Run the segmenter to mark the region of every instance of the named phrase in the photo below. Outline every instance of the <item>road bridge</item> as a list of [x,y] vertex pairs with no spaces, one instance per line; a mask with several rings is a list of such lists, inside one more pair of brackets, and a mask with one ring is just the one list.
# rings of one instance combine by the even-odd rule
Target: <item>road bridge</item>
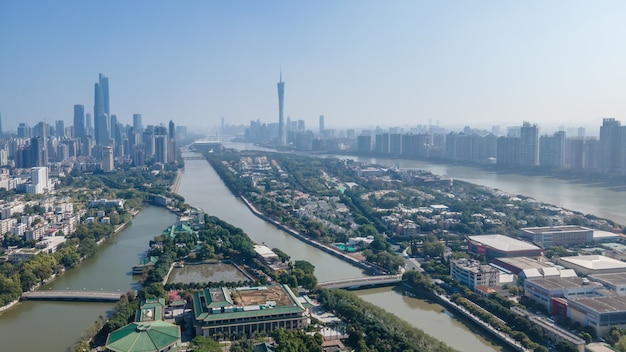
[[44,290],[38,291],[27,292],[22,295],[22,299],[27,300],[41,300],[64,301],[106,302],[117,302],[120,298],[121,295],[126,293],[118,292],[96,291],[55,291],[49,290],[47,291]]
[[357,289],[366,287],[381,286],[393,286],[402,281],[402,275],[383,275],[381,276],[375,276],[356,278],[337,280],[318,283],[318,287],[331,289],[334,288],[353,289]]
[[205,157],[203,156],[184,156],[183,159],[186,160],[205,160]]

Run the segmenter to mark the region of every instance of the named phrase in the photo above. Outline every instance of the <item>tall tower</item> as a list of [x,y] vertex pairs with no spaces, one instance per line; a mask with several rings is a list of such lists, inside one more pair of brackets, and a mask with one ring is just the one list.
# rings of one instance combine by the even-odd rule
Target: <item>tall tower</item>
[[2,122],[1,113],[0,116],[0,136],[1,138],[3,133],[2,126]]
[[74,138],[81,138],[86,135],[85,130],[85,122],[84,105],[74,105],[74,117],[73,121],[74,133]]
[[322,134],[323,134],[325,129],[324,122],[324,115],[320,115],[319,118],[319,133]]
[[538,126],[525,121],[522,126],[520,130],[520,154],[519,165],[524,166],[537,166],[539,157],[539,143]]
[[140,114],[133,114],[133,127],[136,133],[141,133],[143,130],[142,119],[142,115]]
[[286,146],[286,135],[284,117],[283,109],[284,103],[284,83],[282,80],[282,71],[280,74],[280,79],[277,85],[278,92],[279,112],[279,146]]

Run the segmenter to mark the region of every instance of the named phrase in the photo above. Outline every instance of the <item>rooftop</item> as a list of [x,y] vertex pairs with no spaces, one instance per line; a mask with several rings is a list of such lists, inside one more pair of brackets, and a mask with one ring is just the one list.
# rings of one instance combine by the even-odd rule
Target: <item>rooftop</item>
[[583,298],[572,300],[574,305],[578,305],[582,306],[599,313],[616,312],[626,312],[626,296],[604,296],[602,297]]
[[557,277],[551,277],[549,278],[535,278],[527,279],[527,281],[535,285],[547,290],[570,289],[577,288],[582,286],[586,283],[582,278],[576,277],[569,277],[565,278]]
[[617,286],[621,286],[626,285],[626,273],[612,273],[608,274],[600,274],[590,275],[589,277],[590,279],[608,283]]
[[523,270],[526,269],[533,269],[545,267],[553,267],[549,263],[536,260],[531,258],[525,257],[503,257],[501,258],[497,258],[497,261],[499,261]]
[[600,255],[584,255],[582,256],[578,256],[562,257],[560,258],[563,262],[572,264],[581,267],[592,270],[622,269],[626,269],[626,263],[615,259]]
[[199,320],[211,321],[216,320],[223,320],[237,318],[262,316],[276,314],[286,314],[304,312],[305,308],[287,286],[283,285],[268,285],[270,286],[250,287],[244,287],[233,289],[222,288],[218,289],[207,289],[194,293],[193,303],[195,318]]
[[541,250],[541,248],[531,243],[519,240],[508,236],[497,234],[492,234],[490,235],[485,235],[467,236],[471,241],[479,243],[485,246],[491,247],[498,250],[510,252],[518,251],[537,250]]
[[146,351],[160,351],[180,341],[180,330],[179,326],[158,320],[150,322],[134,322],[110,333],[107,339],[106,346],[109,350],[117,352]]
[[529,232],[535,234],[550,233],[554,233],[558,232],[562,233],[569,232],[592,231],[594,231],[590,229],[585,227],[573,225],[566,225],[562,226],[538,227],[534,227],[522,228],[520,230],[525,232]]

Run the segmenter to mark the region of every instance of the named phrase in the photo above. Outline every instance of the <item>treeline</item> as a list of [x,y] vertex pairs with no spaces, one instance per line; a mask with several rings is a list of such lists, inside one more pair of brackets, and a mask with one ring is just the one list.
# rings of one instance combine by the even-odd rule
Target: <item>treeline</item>
[[455,350],[404,321],[376,306],[362,300],[352,293],[344,290],[328,290],[324,289],[319,292],[319,301],[325,308],[339,316],[349,326],[347,343],[358,352],[366,352],[389,351],[397,352],[412,351],[453,351]]

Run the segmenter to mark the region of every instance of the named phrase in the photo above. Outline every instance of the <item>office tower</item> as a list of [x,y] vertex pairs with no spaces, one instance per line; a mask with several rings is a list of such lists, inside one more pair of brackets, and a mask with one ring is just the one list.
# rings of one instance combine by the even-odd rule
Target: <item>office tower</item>
[[3,134],[2,125],[2,117],[0,113],[0,136],[1,138]]
[[103,103],[104,113],[105,113],[109,116],[111,116],[109,105],[109,82],[108,77],[107,77],[100,73],[99,76],[99,83],[102,89],[102,93]]
[[155,161],[161,163],[166,163],[168,158],[167,153],[167,137],[166,135],[162,135],[158,134],[160,135],[155,135],[154,139],[155,153]]
[[170,120],[168,126],[168,135],[169,139],[174,140],[175,140],[176,132],[174,121]]
[[74,117],[73,121],[74,131],[74,138],[81,138],[86,135],[85,130],[85,120],[84,107],[85,106],[81,105],[76,104],[78,105],[74,105]]
[[111,115],[110,120],[110,138],[115,141],[116,146],[121,144],[121,138],[122,140],[121,131],[121,127],[119,123],[116,115]]
[[105,172],[110,172],[114,170],[114,164],[113,151],[112,147],[108,146],[104,146],[102,150],[102,170]]
[[133,114],[133,127],[135,132],[138,133],[142,133],[143,128],[142,121],[142,115],[140,114]]
[[27,155],[25,158],[25,163],[26,167],[40,167],[44,166],[44,151],[43,146],[44,142],[41,137],[32,137],[30,140],[30,144]]
[[55,136],[59,137],[63,137],[65,134],[65,130],[64,121],[60,120],[56,120],[58,121],[55,121]]
[[538,165],[539,145],[539,141],[538,128],[536,124],[531,125],[529,122],[524,122],[520,130],[520,154],[519,165],[524,166],[534,166]]
[[278,94],[279,110],[279,120],[278,137],[280,146],[286,146],[286,135],[283,111],[284,103],[284,83],[282,80],[282,71],[280,74],[280,79],[277,85]]
[[17,134],[18,138],[30,138],[31,134],[31,128],[25,123],[19,123],[17,130]]
[[319,133],[322,134],[323,134],[325,129],[324,124],[324,115],[320,115],[319,118]]
[[150,125],[148,125],[144,130],[142,136],[142,143],[144,146],[144,156],[146,157],[150,157],[154,155],[154,126]]
[[109,103],[109,85],[108,78],[100,73],[99,76],[99,82],[95,83],[94,90],[94,118],[96,143],[100,145],[108,145],[111,134]]
[[94,136],[94,133],[92,119],[91,113],[86,113],[85,116],[85,135],[89,135]]
[[97,145],[109,145],[109,136],[108,125],[107,120],[108,122],[108,116],[103,113],[95,118],[95,139]]
[[626,153],[626,126],[622,126],[620,121],[618,121],[613,118],[605,118],[601,127],[600,128],[599,151],[600,155],[599,166],[601,172],[606,173],[624,172]]

